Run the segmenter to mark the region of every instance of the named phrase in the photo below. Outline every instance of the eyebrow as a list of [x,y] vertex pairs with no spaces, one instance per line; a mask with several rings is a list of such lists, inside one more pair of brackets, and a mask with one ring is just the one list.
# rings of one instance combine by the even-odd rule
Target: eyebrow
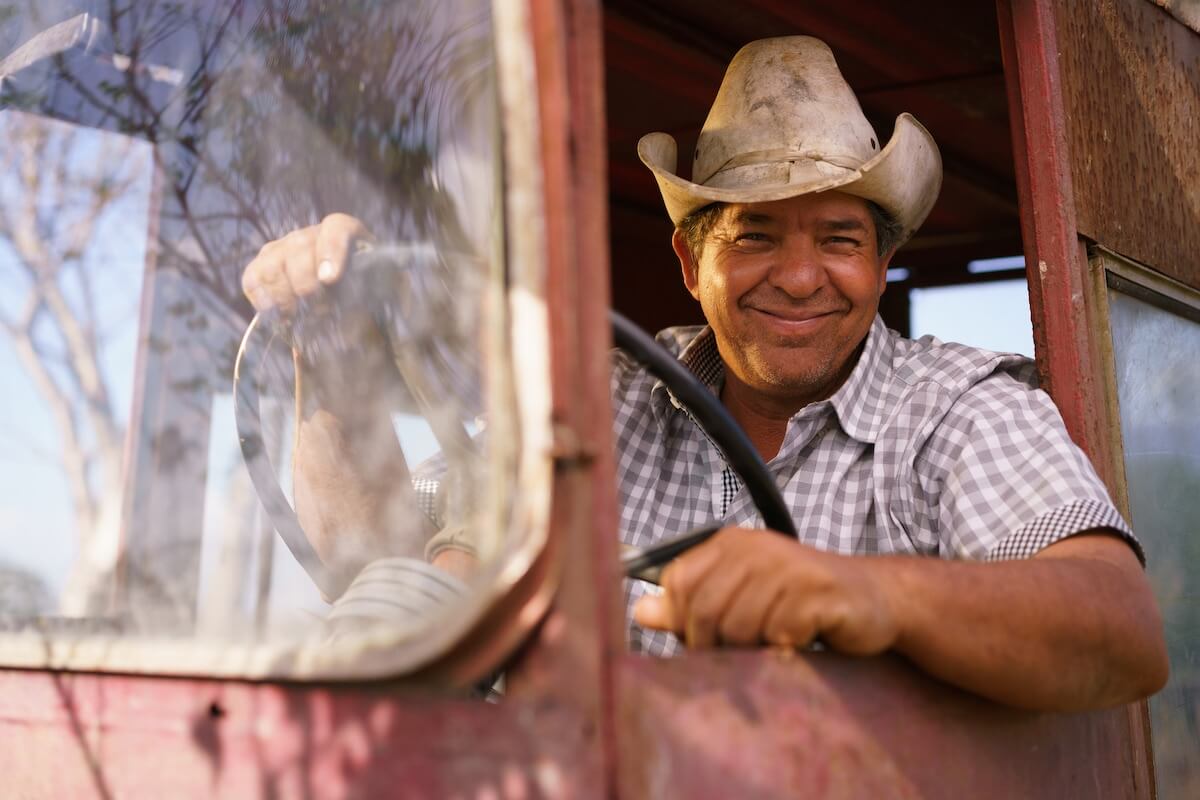
[[855,218],[844,218],[840,219],[824,220],[817,225],[824,229],[834,231],[861,231],[865,233],[868,229],[864,222]]
[[[817,223],[817,227],[826,230],[838,232],[857,231],[866,233],[869,229],[863,221],[854,217],[821,220]],[[728,221],[732,225],[745,224],[767,224],[779,221],[773,215],[747,210],[737,212]]]
[[733,224],[763,224],[775,221],[773,216],[759,212],[744,210],[738,212],[729,219],[729,222]]

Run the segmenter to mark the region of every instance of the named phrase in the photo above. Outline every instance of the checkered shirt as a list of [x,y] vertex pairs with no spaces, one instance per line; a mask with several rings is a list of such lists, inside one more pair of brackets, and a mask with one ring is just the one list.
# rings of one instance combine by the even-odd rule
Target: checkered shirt
[[[831,398],[806,406],[789,420],[782,446],[768,466],[791,510],[802,541],[823,550],[854,555],[918,554],[958,559],[997,560],[1029,557],[1056,541],[1092,528],[1109,528],[1121,534],[1144,560],[1141,548],[1085,456],[1070,440],[1055,405],[1037,386],[1032,362],[1023,356],[1000,354],[926,337],[916,341],[900,337],[876,317],[861,355],[849,378]],[[746,528],[763,528],[762,517],[721,453],[662,382],[622,351],[615,351],[612,378],[622,542],[640,548],[715,520]],[[718,393],[725,373],[710,327],[682,327],[664,330],[656,338],[704,383]],[[666,656],[682,648],[673,635],[643,629],[628,621],[631,649]],[[626,581],[627,606],[657,587],[641,581]]]

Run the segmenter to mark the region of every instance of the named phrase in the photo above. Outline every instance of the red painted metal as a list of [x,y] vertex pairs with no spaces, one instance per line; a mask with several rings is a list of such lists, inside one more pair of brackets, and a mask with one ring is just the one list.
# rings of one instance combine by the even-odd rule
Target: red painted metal
[[[563,564],[562,589],[551,613],[509,673],[510,693],[499,705],[449,698],[400,682],[346,685],[286,685],[0,670],[0,765],[4,796],[39,797],[505,797],[595,797],[610,795],[613,766],[609,659],[621,642],[607,378],[607,266],[600,27],[594,0],[530,0],[528,9],[536,64],[546,219],[547,278],[556,463],[551,514],[551,546],[535,569],[544,570],[553,557]],[[470,658],[486,657],[489,640],[485,637]]]
[[547,216],[547,240],[551,250],[547,297],[552,332],[553,406],[557,459],[552,523],[563,549],[560,589],[550,615],[510,673],[511,696],[542,702],[555,698],[577,707],[600,740],[593,753],[579,754],[604,775],[593,773],[590,784],[599,793],[609,784],[615,758],[611,714],[611,659],[623,647],[617,554],[615,473],[608,385],[608,265],[601,29],[598,4],[592,0],[533,0],[540,101]]
[[827,654],[729,652],[690,656],[674,663],[630,656],[621,665],[626,690],[621,704],[622,797],[754,798],[759,797],[851,798],[874,797],[969,798],[1124,798],[1134,796],[1133,754],[1125,747],[1126,723],[1123,709],[1069,715],[1028,712],[1006,708],[936,682],[898,658],[859,659]]
[[1066,0],[1058,5],[1058,35],[1068,143],[1081,157],[1071,159],[1080,232],[1110,249],[1193,287],[1200,288],[1200,163],[1196,153],[1200,115],[1200,35],[1149,2]]
[[41,798],[133,797],[208,798],[396,797],[437,798],[599,796],[594,774],[580,756],[596,750],[595,732],[580,723],[577,711],[563,705],[510,702],[498,705],[402,692],[386,685],[317,687],[8,671],[0,673],[0,742],[0,771],[4,797]]
[[1025,252],[1037,363],[1043,387],[1053,396],[1073,439],[1088,453],[1110,490],[1116,488],[1115,461],[1111,448],[1111,432],[1114,422],[1104,402],[1103,365],[1091,333],[1094,329],[1085,299],[1090,296],[1090,279],[1084,247],[1078,236],[1060,83],[1053,3],[1043,0],[999,0],[998,7],[1003,51],[1006,65]]
[[[1073,438],[1086,451],[1114,497],[1123,497],[1123,467],[1114,445],[1113,431],[1120,429],[1115,409],[1106,400],[1106,363],[1099,348],[1096,333],[1102,329],[1088,300],[1094,295],[1083,242],[1078,236],[1059,67],[1054,4],[1048,0],[998,0],[997,5],[1002,50],[1008,82],[1010,113],[1036,355],[1043,387],[1052,395]],[[1131,753],[1135,797],[1150,797],[1154,795],[1147,707],[1143,701],[1126,709],[1126,737],[1120,748]]]
[[[599,9],[595,0],[531,0],[545,178],[556,461],[552,526],[564,573],[554,608],[510,672],[510,696],[497,705],[440,697],[394,684],[299,686],[0,670],[0,760],[5,794],[36,797],[297,797],[390,796],[435,797],[607,796],[650,797],[1077,796],[1149,796],[1145,764],[1130,746],[1124,711],[1079,715],[1032,714],[1005,709],[931,681],[899,660],[748,652],[706,653],[666,662],[623,655],[607,377],[607,247],[603,96]],[[1081,442],[1096,444],[1087,371],[1093,366],[1081,304],[1084,261],[1075,230],[1056,76],[1053,19],[1048,2],[1000,1],[1001,26],[1009,77],[1023,223],[1034,275],[1040,363]]]

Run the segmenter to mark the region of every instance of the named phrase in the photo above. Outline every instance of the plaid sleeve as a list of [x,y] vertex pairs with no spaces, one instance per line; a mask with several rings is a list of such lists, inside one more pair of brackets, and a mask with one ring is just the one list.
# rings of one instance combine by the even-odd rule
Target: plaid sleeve
[[1144,564],[1143,548],[1113,504],[1089,460],[1070,439],[1058,411],[1048,395],[1001,371],[973,385],[954,403],[938,427],[941,442],[930,449],[940,461],[943,477],[936,515],[941,550],[948,556],[984,560],[999,560],[1030,557],[1051,544],[1078,533],[1097,528],[1108,528],[1123,537]]
[[438,529],[446,524],[444,502],[441,492],[446,470],[446,462],[443,454],[438,452],[412,470],[411,482],[416,495],[419,508]]

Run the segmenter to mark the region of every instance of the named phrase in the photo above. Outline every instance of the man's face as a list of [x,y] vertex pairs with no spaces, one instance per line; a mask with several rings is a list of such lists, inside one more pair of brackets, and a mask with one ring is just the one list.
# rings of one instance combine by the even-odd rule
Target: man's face
[[770,202],[726,205],[697,257],[694,261],[678,232],[674,240],[688,289],[701,304],[727,368],[727,381],[739,383],[763,401],[797,407],[832,395],[850,373],[853,356],[869,330],[886,282],[886,268],[890,253],[881,259],[877,253],[875,228],[865,200],[837,192],[829,192]]

